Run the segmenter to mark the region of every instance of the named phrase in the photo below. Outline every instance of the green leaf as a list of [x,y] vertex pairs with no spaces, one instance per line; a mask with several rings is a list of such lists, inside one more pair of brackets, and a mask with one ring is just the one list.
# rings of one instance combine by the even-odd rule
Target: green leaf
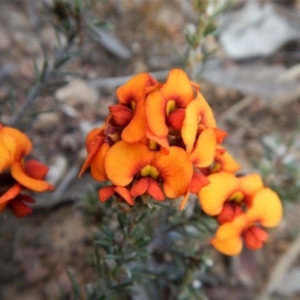
[[80,300],[81,298],[81,293],[80,288],[75,278],[72,273],[68,270],[66,270],[66,272],[72,284],[73,289],[74,293],[74,300]]
[[102,239],[97,239],[96,242],[96,244],[104,246],[113,246],[115,244],[114,240],[106,238],[100,238]]
[[115,238],[114,237],[114,233],[115,234],[113,230],[107,226],[103,226],[105,225],[101,226],[102,231],[106,234],[105,235],[111,239]]

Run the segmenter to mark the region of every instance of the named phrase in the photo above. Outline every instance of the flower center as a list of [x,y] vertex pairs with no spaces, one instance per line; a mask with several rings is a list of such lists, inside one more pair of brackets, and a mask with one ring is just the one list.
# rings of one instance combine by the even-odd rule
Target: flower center
[[216,162],[214,162],[211,166],[210,168],[212,173],[219,171],[221,168],[221,164]]
[[132,111],[135,111],[136,103],[137,102],[131,101],[131,107]]
[[170,100],[167,102],[166,111],[167,116],[172,112],[174,111],[176,107],[176,103],[175,100]]
[[152,140],[149,140],[148,145],[149,149],[153,151],[156,150],[157,150],[158,146],[156,142]]
[[244,195],[239,191],[234,193],[233,193],[229,199],[227,200],[232,201],[233,201],[237,203],[241,203],[243,201],[244,197]]
[[141,176],[145,177],[150,176],[154,179],[156,179],[158,177],[159,173],[156,168],[150,165],[146,165],[146,166],[142,168],[141,172]]

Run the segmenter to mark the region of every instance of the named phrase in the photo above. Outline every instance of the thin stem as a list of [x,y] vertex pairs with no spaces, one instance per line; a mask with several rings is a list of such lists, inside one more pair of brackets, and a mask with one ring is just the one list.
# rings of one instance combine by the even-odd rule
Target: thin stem
[[52,67],[47,67],[43,72],[43,76],[41,76],[40,80],[36,82],[32,89],[29,91],[25,100],[18,111],[12,116],[10,123],[11,126],[17,126],[18,124],[24,116],[29,107],[32,105],[48,84],[51,79],[53,78],[56,73],[64,64],[68,60],[69,56],[69,51],[73,44],[75,38],[77,34],[74,34],[69,37],[67,44],[56,57]]

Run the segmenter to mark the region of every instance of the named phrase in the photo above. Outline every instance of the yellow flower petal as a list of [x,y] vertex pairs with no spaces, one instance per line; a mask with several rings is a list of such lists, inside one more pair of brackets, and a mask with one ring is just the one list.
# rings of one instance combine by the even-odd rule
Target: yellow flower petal
[[121,136],[123,140],[129,143],[132,143],[141,141],[146,135],[147,128],[146,107],[146,99],[142,99],[138,102],[137,102],[133,116],[131,120],[127,126],[124,129]]
[[0,129],[0,134],[7,135],[9,135],[15,138],[17,142],[17,145],[15,153],[15,160],[19,160],[24,156],[28,155],[30,152],[32,148],[32,144],[28,137],[25,134],[18,130],[14,128],[8,127],[2,127],[1,131]]
[[210,184],[202,188],[199,193],[199,199],[201,206],[205,213],[212,216],[218,215],[221,211],[223,207],[224,202],[228,200],[231,195],[238,190],[239,186],[239,181],[233,174],[224,172],[219,172],[221,173],[216,173],[209,176],[206,178],[209,180]]
[[216,146],[217,144],[215,130],[213,129],[207,128],[209,129],[204,129],[200,134],[198,138],[194,149],[190,154],[190,158],[192,162],[196,167],[200,168],[204,168],[210,166],[214,159],[216,151]]
[[164,84],[160,91],[164,97],[168,100],[175,100],[177,108],[182,107],[180,108],[185,108],[194,98],[194,94],[192,86],[190,81],[188,77],[184,71],[180,69],[172,69],[169,74],[167,79],[166,84]]
[[246,213],[248,219],[252,221],[259,221],[263,226],[268,227],[273,227],[277,226],[282,218],[282,205],[280,200],[278,196],[275,192],[268,188],[264,188],[255,194],[252,200],[252,205]]
[[192,178],[193,172],[193,167],[186,152],[181,148],[175,146],[169,147],[169,153],[170,154],[166,155],[160,152],[156,152],[156,154],[152,164],[159,172],[159,176],[163,179],[163,188],[165,193],[167,197],[172,198],[176,198],[186,194],[189,189],[189,185]]
[[43,192],[49,190],[53,190],[53,186],[52,186],[48,183],[45,181],[29,177],[25,172],[21,163],[17,161],[16,161],[12,163],[11,168],[11,173],[14,179],[18,182],[23,186],[34,191],[39,192]]
[[150,151],[146,145],[139,143],[131,143],[129,144],[123,141],[119,141],[111,147],[107,153],[105,160],[105,168],[107,175],[109,179],[114,185],[119,186],[125,186],[129,184],[132,180],[134,176],[140,173],[141,169],[147,165],[151,165],[152,161],[154,157],[154,152]]
[[242,238],[238,236],[235,237],[231,239],[221,240],[217,238],[214,238],[210,241],[214,248],[215,248],[220,252],[226,255],[230,256],[234,255],[238,255],[242,250],[243,245],[242,240]]

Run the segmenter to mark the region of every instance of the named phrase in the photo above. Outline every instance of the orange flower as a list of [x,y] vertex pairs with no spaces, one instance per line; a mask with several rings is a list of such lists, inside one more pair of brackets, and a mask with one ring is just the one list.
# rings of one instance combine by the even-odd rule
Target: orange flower
[[229,153],[225,149],[218,145],[217,149],[213,164],[210,167],[210,173],[223,172],[225,172],[234,173],[238,171],[242,168]]
[[81,169],[79,175],[80,178],[82,175],[89,166],[91,167],[91,174],[94,179],[99,181],[103,181],[107,180],[107,176],[104,167],[104,159],[107,152],[109,148],[109,144],[105,142],[105,124],[101,128],[97,128],[90,131],[86,138],[86,148],[88,156]]
[[212,111],[210,107],[204,98],[201,93],[197,92],[197,97],[188,104],[185,111],[185,116],[182,127],[181,132],[182,138],[186,146],[186,150],[189,154],[192,152],[199,130],[202,130],[206,128],[216,128],[216,122]]
[[[125,187],[132,183],[131,194],[134,196],[142,195],[146,192],[159,201],[163,200],[161,196],[162,194],[160,182],[164,193],[169,198],[176,198],[186,194],[188,191],[193,172],[193,167],[186,152],[182,149],[174,146],[170,148],[169,156],[159,152],[151,151],[147,146],[141,143],[134,143],[128,144],[121,140],[110,148],[105,159],[105,170],[110,181],[115,185]],[[143,179],[148,177],[148,180]]]
[[181,69],[172,69],[170,72],[166,82],[161,89],[150,93],[147,97],[146,104],[146,112],[149,129],[149,138],[153,140],[153,136],[163,139],[167,139],[169,131],[168,125],[173,125],[175,129],[180,129],[183,121],[184,111],[182,108],[186,108],[189,103],[194,99],[194,93],[193,88],[194,84],[192,84],[186,74]]
[[278,225],[282,217],[282,206],[280,200],[275,192],[267,188],[264,188],[254,194],[252,201],[252,206],[245,213],[241,213],[231,221],[225,223],[220,226],[216,233],[216,235],[211,241],[212,245],[219,251],[227,255],[235,255],[240,253],[242,249],[243,238],[247,247],[253,250],[260,249],[268,237],[267,233],[259,225],[266,227],[274,227]]
[[242,203],[247,206],[251,206],[252,202],[252,197],[255,193],[263,188],[263,184],[261,179],[259,175],[255,174],[251,174],[243,177],[237,177],[233,174],[224,172],[220,172],[211,175],[207,177],[210,183],[209,185],[202,188],[199,193],[199,200],[202,208],[207,215],[215,216],[221,213],[225,203],[229,202],[235,205],[241,205]]
[[19,161],[23,158],[22,157],[27,155],[31,152],[32,145],[30,141],[27,136],[18,130],[14,128],[8,127],[3,127],[0,123],[0,154],[1,152],[0,159],[0,172],[11,166],[12,162]]
[[[147,127],[146,112],[145,108],[146,102],[146,96],[149,91],[150,87],[154,89],[158,86],[158,82],[152,77],[147,73],[142,73],[137,75],[130,79],[127,83],[120,87],[118,89],[116,93],[117,97],[121,103],[123,105],[133,112],[133,113],[130,119],[130,112],[123,108],[121,113],[121,107],[118,107],[118,112],[116,108],[111,109],[115,121],[118,113],[118,119],[120,120],[120,114],[123,122],[126,126],[123,131],[121,136],[123,140],[129,143],[138,142],[146,135]],[[129,120],[128,124],[125,123]]]
[[53,186],[42,180],[45,176],[49,169],[44,165],[35,160],[30,160],[25,163],[14,162],[12,163],[11,172],[7,171],[0,175],[2,185],[0,187],[0,206],[2,211],[7,205],[11,209],[17,217],[21,217],[33,211],[23,202],[28,202],[30,203],[35,201],[29,196],[20,194],[23,189],[27,189],[38,192],[41,192],[54,189]]
[[198,168],[203,168],[207,167],[211,165],[214,159],[216,152],[217,142],[217,138],[215,130],[211,128],[207,128],[207,129],[202,130],[193,149],[190,153],[189,156],[193,164],[194,165]]

